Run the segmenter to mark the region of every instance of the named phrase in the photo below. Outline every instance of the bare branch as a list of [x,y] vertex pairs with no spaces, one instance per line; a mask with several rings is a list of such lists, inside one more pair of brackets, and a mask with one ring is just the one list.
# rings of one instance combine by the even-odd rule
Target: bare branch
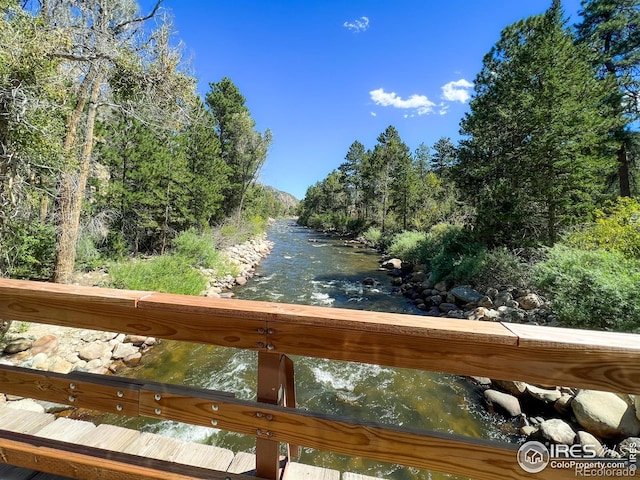
[[154,17],[158,10],[163,0],[158,0],[155,6],[151,12],[147,16],[141,17],[137,17],[126,21],[114,27],[114,33],[119,34],[124,28],[124,27],[130,24],[143,22]]

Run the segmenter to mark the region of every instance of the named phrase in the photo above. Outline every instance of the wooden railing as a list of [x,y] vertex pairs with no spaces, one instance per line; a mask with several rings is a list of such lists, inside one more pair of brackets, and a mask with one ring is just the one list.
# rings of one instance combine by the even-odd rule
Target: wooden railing
[[[232,394],[150,382],[78,373],[63,375],[5,366],[0,367],[1,390],[14,394],[125,415],[153,417],[218,428],[256,437],[257,477],[274,479],[278,476],[280,444],[298,445],[349,455],[471,477],[477,479],[518,479],[525,475],[517,463],[515,445],[455,435],[368,422],[295,408],[293,365],[288,354],[494,378],[640,394],[640,335],[584,331],[501,323],[483,322],[294,305],[93,288],[0,279],[0,319],[46,323],[72,327],[112,331],[258,351],[258,401],[237,400]],[[136,465],[136,476],[125,477],[123,465],[131,468],[130,459],[102,455],[90,449],[68,453],[55,473],[83,478],[169,478],[167,472],[154,465]],[[43,453],[59,451],[64,445],[40,445],[34,454],[34,440],[6,434],[0,436],[0,458],[6,462],[41,470],[51,456]],[[566,471],[546,469],[530,478],[551,479],[566,478]],[[206,478],[242,478],[235,475],[212,472]],[[197,478],[197,472],[182,471],[176,478]],[[96,477],[96,471],[108,472],[112,475]]]

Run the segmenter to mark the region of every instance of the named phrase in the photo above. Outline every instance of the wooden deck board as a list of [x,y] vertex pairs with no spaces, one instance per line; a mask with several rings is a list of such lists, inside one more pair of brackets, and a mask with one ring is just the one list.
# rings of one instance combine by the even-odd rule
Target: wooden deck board
[[124,448],[123,453],[133,454],[135,455],[162,460],[177,462],[178,453],[184,449],[185,445],[183,441],[148,432],[144,432],[132,442]]
[[239,474],[254,471],[256,467],[256,462],[255,455],[244,452],[240,452],[235,455],[231,464],[227,470],[227,472],[232,473],[237,473]]
[[58,418],[53,422],[36,432],[31,432],[40,437],[67,442],[74,442],[92,430],[96,428],[94,424],[90,422],[65,418]]
[[378,477],[374,477],[361,474],[353,473],[349,472],[345,472],[342,477],[342,480],[379,480],[379,478]]
[[289,463],[285,469],[283,480],[340,480],[340,471],[297,463]]
[[181,450],[176,454],[176,459],[179,463],[217,470],[226,471],[230,466],[234,457],[234,453],[230,450],[203,444],[185,444]]
[[2,429],[20,433],[31,434],[37,432],[55,420],[54,415],[23,410],[18,410],[7,407],[0,410],[0,425]]
[[87,432],[78,439],[77,443],[88,446],[114,451],[124,452],[125,448],[137,439],[141,434],[140,432],[122,427],[105,424],[101,424],[94,429]]

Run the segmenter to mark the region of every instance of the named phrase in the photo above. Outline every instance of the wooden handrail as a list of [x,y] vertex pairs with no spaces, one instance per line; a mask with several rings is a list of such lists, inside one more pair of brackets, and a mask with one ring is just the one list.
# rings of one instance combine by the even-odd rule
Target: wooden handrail
[[[256,350],[269,363],[280,362],[282,355],[290,354],[504,379],[640,394],[640,335],[529,326],[260,302],[92,288],[0,279],[0,318],[152,336],[162,338]],[[253,435],[273,452],[273,445],[283,442],[484,479],[522,477],[514,445],[366,422],[272,405],[268,395],[258,402],[241,401],[225,393],[91,375],[62,376],[2,367],[0,377],[7,389],[21,395],[58,401],[74,395],[66,384],[72,379],[77,382],[73,404],[90,403],[100,410],[162,418],[216,427]],[[562,478],[560,470],[546,469],[534,478]],[[113,388],[121,392],[122,404],[112,403]],[[37,383],[24,381],[24,375],[40,375]]]

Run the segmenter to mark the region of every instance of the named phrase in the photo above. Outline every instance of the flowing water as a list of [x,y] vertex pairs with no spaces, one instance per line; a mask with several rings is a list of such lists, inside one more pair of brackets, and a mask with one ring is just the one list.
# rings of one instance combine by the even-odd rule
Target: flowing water
[[[297,399],[300,408],[380,422],[490,439],[515,440],[513,426],[486,412],[481,403],[481,392],[462,377],[446,374],[299,357],[294,357]],[[385,272],[378,270],[379,255],[373,251],[305,229],[289,221],[280,221],[269,229],[269,239],[276,243],[270,256],[258,267],[256,276],[244,286],[234,289],[237,298],[411,314],[422,314],[403,296],[391,292],[390,279]],[[235,392],[239,398],[255,399],[257,355],[253,352],[219,347],[165,341],[145,355],[142,365],[124,375],[164,382]],[[395,480],[431,480],[457,477],[303,448],[299,462]],[[253,451],[254,438],[213,429],[146,419],[129,419],[110,417],[103,421],[177,437],[186,440],[217,445],[237,451]],[[375,287],[362,285],[366,276],[377,280]]]

